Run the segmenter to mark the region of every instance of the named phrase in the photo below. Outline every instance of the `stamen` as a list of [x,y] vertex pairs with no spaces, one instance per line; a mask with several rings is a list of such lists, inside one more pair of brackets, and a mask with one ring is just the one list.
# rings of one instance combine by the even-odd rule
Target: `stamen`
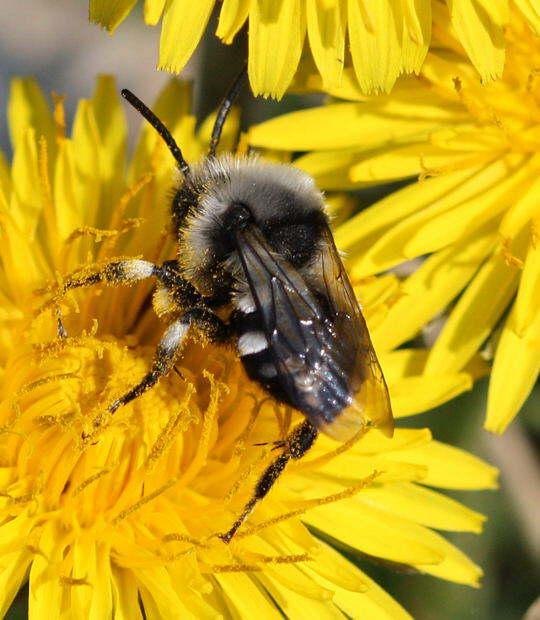
[[43,474],[41,473],[38,478],[33,489],[23,495],[17,496],[14,495],[5,491],[0,491],[0,497],[3,497],[7,499],[12,503],[16,505],[24,505],[29,503],[34,500],[42,493],[43,489]]
[[279,405],[273,407],[273,412],[275,417],[278,424],[279,432],[279,438],[284,439],[287,434],[288,428],[290,424],[291,415],[289,415],[289,421],[287,426],[287,407],[283,407]]
[[[168,561],[171,562],[177,561],[179,559],[187,556],[196,552],[196,547],[191,547],[183,551],[170,555],[166,556]],[[162,557],[162,555],[158,553],[158,557]]]
[[85,490],[89,486],[93,483],[100,479],[111,472],[116,468],[114,467],[107,467],[102,469],[102,470],[91,476],[82,482],[75,490],[72,494],[72,497],[75,497]]
[[173,231],[169,230],[165,228],[161,232],[159,237],[154,247],[148,254],[150,262],[156,263],[160,262],[160,258],[162,253],[164,249],[168,238],[172,238],[176,243],[176,239]]
[[[531,244],[534,250],[535,249],[539,246],[538,245],[540,238],[540,233],[537,221],[534,218],[531,222]],[[540,220],[538,220],[539,223],[540,221]]]
[[257,419],[264,404],[273,400],[269,397],[260,399],[254,394],[249,392],[245,395],[254,399],[255,406],[251,412],[249,420],[244,430],[235,441],[233,452],[234,456],[238,456],[245,451],[245,445],[253,429]]
[[250,552],[248,556],[252,556],[255,560],[264,564],[291,564],[314,561],[314,558],[307,553],[303,554],[296,554],[286,555],[270,556],[254,552]]
[[9,493],[4,491],[0,491],[0,498],[4,498],[8,499],[12,503],[18,505],[22,505],[30,502],[36,498],[37,492],[33,491],[21,496],[15,496]]
[[[71,413],[60,415],[42,415],[36,418],[36,422],[38,422],[50,426],[57,425],[64,429],[69,429],[73,427],[73,422],[77,417],[75,413],[71,412]],[[63,402],[59,400],[57,404],[61,404]]]
[[34,555],[38,555],[42,557],[50,564],[50,560],[46,554],[38,547],[34,545],[30,544],[26,544],[25,549]]
[[111,525],[114,526],[131,514],[146,504],[165,492],[177,483],[179,481],[177,479],[173,479],[164,485],[148,495],[143,497],[139,501],[120,512],[118,516],[111,520]]
[[65,245],[70,245],[76,240],[82,237],[87,236],[93,238],[96,243],[102,242],[102,239],[118,235],[120,231],[116,230],[99,229],[89,226],[85,226],[74,229],[65,241]]
[[473,97],[470,91],[463,88],[463,84],[460,78],[457,77],[453,78],[454,87],[461,100],[462,104],[466,107],[470,114],[481,122],[493,124],[501,129],[505,128],[504,124],[493,107],[484,102]]
[[204,543],[201,539],[187,535],[175,533],[171,533],[166,535],[161,539],[163,543],[172,542],[186,542],[198,547],[204,548],[208,548],[208,545]]
[[151,470],[167,448],[179,433],[185,432],[191,423],[197,421],[197,416],[189,409],[189,403],[194,392],[195,392],[194,384],[188,383],[186,396],[180,406],[180,411],[177,415],[170,419],[162,430],[151,448],[145,464],[146,470]]
[[22,396],[44,385],[51,383],[68,379],[75,379],[82,380],[82,376],[79,375],[73,372],[66,372],[48,376],[29,383],[24,385],[17,391],[16,396],[17,398]]
[[41,194],[43,203],[43,210],[47,233],[51,247],[51,256],[58,256],[59,241],[58,228],[56,224],[56,217],[53,196],[49,176],[49,168],[47,142],[44,136],[40,136],[39,145],[38,164]]
[[77,336],[60,339],[44,343],[36,343],[32,345],[33,349],[41,356],[41,360],[52,359],[59,356],[65,350],[71,348],[86,348],[95,351],[99,358],[101,359],[105,350],[115,351],[115,344],[105,341],[97,341],[95,338],[98,328],[98,323],[97,319],[92,319],[92,326],[90,330],[83,330],[81,335]]
[[420,166],[422,170],[418,178],[419,183],[425,182],[427,179],[463,170],[469,170],[473,167],[491,162],[494,158],[494,155],[492,151],[485,153],[479,153],[475,155],[445,166],[433,167],[429,167],[425,165],[423,155],[420,156]]
[[524,262],[513,254],[512,254],[511,250],[511,246],[512,240],[508,239],[504,239],[501,245],[501,251],[503,255],[505,261],[508,266],[517,268],[523,270],[524,266]]
[[533,94],[537,87],[539,83],[540,77],[540,68],[534,68],[529,74],[527,78],[526,91]]
[[293,409],[289,406],[285,406],[285,413],[283,417],[283,425],[281,429],[281,436],[284,440],[289,433],[292,421],[292,415]]
[[256,460],[247,467],[244,468],[241,475],[230,488],[225,497],[225,502],[230,502],[239,490],[244,482],[251,477],[253,473],[263,461],[267,458],[269,453],[269,449],[265,447],[261,452]]
[[289,465],[289,471],[297,471],[305,469],[317,469],[326,464],[341,454],[345,453],[355,445],[368,431],[370,428],[367,424],[350,439],[343,443],[335,449],[319,457],[311,459],[304,458],[304,459],[294,462]]
[[59,95],[54,92],[51,93],[53,100],[54,104],[54,108],[53,115],[56,132],[56,140],[58,144],[60,142],[66,138],[66,131],[65,110],[63,104],[66,98],[66,95]]
[[[144,175],[123,193],[119,201],[118,206],[114,209],[110,225],[111,229],[116,229],[121,228],[121,223],[124,218],[127,207],[131,200],[136,197],[143,188],[148,185],[155,175],[155,173],[151,172]],[[114,245],[112,242],[108,243],[106,242],[100,249],[97,256],[98,260],[102,259],[110,253]],[[137,218],[142,222],[143,218]]]
[[351,497],[355,495],[371,483],[384,472],[375,470],[373,473],[363,479],[358,483],[340,492],[323,497],[304,501],[303,503],[306,510],[310,508],[332,503]]
[[203,423],[200,436],[195,454],[191,462],[184,473],[180,478],[181,485],[185,485],[193,479],[200,470],[206,464],[212,428],[217,414],[219,401],[220,401],[222,394],[228,393],[229,389],[224,383],[217,382],[212,374],[206,370],[203,370],[202,374],[210,382],[210,394],[209,403],[203,419]]
[[279,523],[294,517],[302,515],[311,508],[335,502],[352,496],[359,492],[368,485],[378,476],[383,472],[375,471],[360,482],[353,486],[348,488],[341,492],[323,497],[310,500],[305,500],[302,507],[280,515],[252,526],[240,530],[235,534],[235,538],[238,539],[252,535]]
[[77,578],[65,576],[60,576],[59,579],[60,585],[65,586],[86,586],[93,587],[91,583],[85,578]]
[[216,574],[222,573],[233,572],[255,572],[263,570],[259,566],[244,564],[238,564],[218,565],[214,564],[209,566],[209,572]]
[[[275,556],[266,556],[262,554],[254,553],[248,553],[254,560],[263,564],[295,564],[314,560],[307,554]],[[255,564],[226,564],[222,565],[217,564],[213,565],[210,565],[212,573],[237,572],[246,572],[261,571],[263,568]]]
[[[21,414],[21,409],[18,402],[23,396],[44,385],[58,381],[59,382],[68,379],[73,379],[82,380],[81,376],[73,372],[66,372],[47,376],[30,383],[24,385],[20,388],[12,399],[7,401],[13,413],[13,417],[11,421],[0,427],[0,434],[7,433],[11,433],[25,437],[22,433],[12,431],[12,428],[20,418]],[[54,418],[54,423],[60,416],[49,416],[43,415],[36,418],[36,422],[44,421],[50,423],[50,418]],[[60,400],[56,404],[57,406],[64,401]]]

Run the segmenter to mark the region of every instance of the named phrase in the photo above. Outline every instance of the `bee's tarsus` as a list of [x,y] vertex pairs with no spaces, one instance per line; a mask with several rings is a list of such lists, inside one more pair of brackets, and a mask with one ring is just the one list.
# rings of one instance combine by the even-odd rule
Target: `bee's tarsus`
[[279,449],[284,448],[288,445],[286,440],[276,440],[278,441],[268,442],[263,442],[252,444],[255,446],[263,446],[272,445],[272,446],[271,450],[274,451]]
[[64,339],[68,337],[68,334],[64,326],[60,317],[58,317],[57,320],[57,327],[58,337]]

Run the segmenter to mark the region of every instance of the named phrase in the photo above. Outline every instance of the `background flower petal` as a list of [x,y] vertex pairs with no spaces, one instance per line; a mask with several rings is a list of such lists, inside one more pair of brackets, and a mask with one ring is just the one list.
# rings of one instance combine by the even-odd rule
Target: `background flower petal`
[[380,92],[389,92],[401,70],[400,43],[398,39],[397,24],[399,8],[399,0],[376,0],[364,1],[348,0],[348,33],[353,64],[359,84],[365,93]]
[[228,44],[232,43],[234,37],[238,31],[244,24],[248,16],[250,4],[250,0],[223,0],[222,5],[220,10],[218,26],[215,34],[222,39],[224,43]]
[[317,0],[306,0],[307,18],[307,27],[311,51],[322,78],[324,87],[332,87],[340,84],[344,63],[346,23],[346,0],[331,0],[324,2]]
[[113,32],[116,28],[125,18],[136,4],[137,0],[89,0],[89,17],[90,21],[99,24],[111,32]]
[[391,349],[402,344],[417,334],[421,328],[448,305],[468,283],[494,244],[493,237],[490,230],[482,234],[478,233],[462,241],[429,256],[412,275],[407,278],[401,286],[399,298],[389,307],[387,315],[374,331],[373,339],[382,350]]
[[484,488],[493,489],[497,487],[497,469],[478,458],[458,448],[443,444],[436,440],[422,446],[408,450],[402,450],[391,457],[392,459],[427,466],[427,472],[422,484],[443,488],[472,490]]
[[508,22],[508,0],[504,0],[494,3],[487,0],[477,0],[473,3],[469,0],[446,0],[450,13],[452,25],[455,29],[461,43],[480,74],[483,81],[488,81],[499,77],[502,73],[505,55],[504,25]]
[[507,262],[500,251],[496,251],[485,263],[471,282],[455,306],[437,339],[426,364],[425,373],[430,376],[446,372],[452,372],[461,369],[471,358],[488,336],[506,308],[517,288],[519,277],[518,269]]
[[44,95],[34,78],[14,78],[11,83],[8,107],[8,122],[11,140],[14,150],[22,139],[23,141],[30,127],[34,128],[36,144],[42,135],[44,136],[50,153],[54,154],[55,142],[54,124],[51,112]]
[[149,25],[156,25],[160,19],[167,1],[168,0],[145,0],[144,7],[144,16],[145,22]]
[[304,2],[300,0],[257,0],[252,3],[250,12],[248,73],[254,95],[260,95],[281,98],[292,78],[298,65],[304,41],[306,26],[306,20]]
[[497,347],[488,394],[487,413],[485,427],[492,432],[502,433],[517,413],[529,394],[532,387],[537,380],[540,369],[540,314],[536,306],[536,314],[526,333],[521,336],[516,333],[515,326],[516,315],[515,310],[505,324]]
[[372,485],[363,490],[359,498],[363,502],[371,502],[404,517],[426,526],[437,529],[444,530],[480,532],[486,517],[441,494],[417,484],[403,482],[390,485]]
[[175,73],[180,72],[193,53],[205,29],[216,0],[198,0],[194,2],[190,0],[171,0],[167,5],[162,24],[159,55],[159,69]]

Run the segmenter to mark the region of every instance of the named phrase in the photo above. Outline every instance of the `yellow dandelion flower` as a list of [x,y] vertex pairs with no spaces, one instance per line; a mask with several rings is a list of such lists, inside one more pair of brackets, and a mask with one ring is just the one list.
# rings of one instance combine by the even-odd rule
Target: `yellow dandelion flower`
[[356,279],[379,273],[412,258],[429,255],[416,272],[400,284],[400,297],[377,328],[373,341],[383,350],[398,346],[410,339],[429,321],[452,303],[448,318],[426,362],[426,375],[460,371],[489,338],[496,348],[489,391],[486,428],[501,433],[517,413],[536,380],[540,367],[540,305],[539,188],[540,161],[537,154],[540,136],[540,49],[538,37],[532,33],[517,13],[506,31],[507,62],[502,81],[483,86],[461,53],[457,39],[445,35],[437,52],[430,53],[419,78],[404,79],[390,96],[365,100],[351,79],[337,95],[363,102],[343,102],[278,118],[253,129],[251,138],[254,145],[313,151],[295,163],[313,174],[325,188],[358,187],[419,176],[418,181],[392,194],[347,222],[337,233],[338,242],[352,254],[352,272]]
[[[482,570],[434,530],[480,531],[484,517],[433,489],[494,488],[496,471],[469,454],[433,440],[428,430],[398,428],[392,440],[373,430],[356,443],[337,444],[321,436],[306,458],[293,464],[228,546],[215,533],[226,531],[251,494],[258,475],[273,457],[269,443],[283,438],[295,414],[267,398],[245,376],[240,362],[232,352],[193,340],[188,342],[174,372],[163,378],[157,386],[104,420],[88,442],[80,433],[115,398],[145,374],[162,328],[148,305],[149,286],[77,290],[61,305],[68,337],[57,338],[54,312],[35,313],[68,272],[80,267],[86,271],[120,256],[141,256],[158,262],[170,255],[167,208],[174,160],[149,126],[144,129],[131,161],[126,160],[126,123],[112,79],[101,78],[92,99],[79,104],[70,138],[66,133],[61,97],[51,113],[35,81],[15,80],[8,113],[15,154],[10,167],[3,157],[0,164],[1,270],[0,322],[2,391],[0,406],[0,613],[4,613],[23,582],[29,578],[29,617],[141,618],[177,618],[252,617],[254,608],[264,618],[312,616],[318,617],[409,618],[408,613],[363,572],[328,544],[335,539],[352,551],[460,583],[477,585]],[[470,387],[472,369],[423,380],[427,351],[402,349],[381,355],[398,416],[418,412]],[[195,134],[188,85],[172,81],[155,106],[192,162],[204,155],[209,138],[209,122]],[[396,284],[389,277],[364,283],[367,320],[377,321],[378,307]],[[231,118],[222,146],[230,149],[238,119]],[[346,208],[338,196],[333,208]]]
[[[216,34],[224,43],[231,43],[244,24],[248,23],[249,53],[249,76],[254,93],[280,98],[291,82],[303,52],[306,33],[311,54],[326,88],[334,87],[341,82],[344,64],[352,63],[363,92],[390,91],[399,75],[419,71],[431,42],[432,20],[440,14],[449,14],[460,41],[484,81],[501,76],[505,55],[504,29],[507,23],[510,3],[522,12],[535,32],[540,34],[540,3],[536,0],[499,0],[495,1],[443,0],[270,0],[224,0],[220,3],[219,18]],[[180,72],[198,45],[217,0],[170,0],[145,0],[144,9],[145,22],[153,26],[163,19],[158,68],[173,72]],[[90,19],[112,32],[136,4],[136,0],[90,0]]]

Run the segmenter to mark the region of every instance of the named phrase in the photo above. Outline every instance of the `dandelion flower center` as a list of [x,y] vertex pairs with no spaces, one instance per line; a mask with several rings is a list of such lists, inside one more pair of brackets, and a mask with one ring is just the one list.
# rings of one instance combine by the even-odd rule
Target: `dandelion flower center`
[[[251,495],[258,478],[275,455],[273,442],[282,440],[300,415],[268,398],[246,375],[234,352],[201,343],[195,332],[182,349],[176,368],[149,391],[111,415],[106,407],[145,375],[164,326],[150,309],[150,286],[74,289],[65,300],[45,286],[75,271],[92,269],[99,263],[137,255],[160,265],[175,252],[168,234],[162,232],[173,164],[152,132],[145,130],[124,175],[126,130],[113,81],[101,78],[94,100],[81,103],[72,137],[65,136],[60,101],[53,119],[35,82],[16,82],[12,96],[12,121],[15,128],[13,174],[7,179],[0,165],[1,198],[11,205],[3,210],[1,255],[3,259],[1,313],[2,399],[0,403],[0,584],[0,616],[28,576],[30,617],[42,617],[57,609],[83,617],[110,617],[115,611],[128,618],[152,617],[249,617],[255,607],[266,617],[296,617],[308,607],[316,618],[331,615],[408,617],[405,611],[361,571],[320,538],[325,535],[337,537],[349,547],[441,577],[474,586],[482,571],[431,528],[479,531],[484,517],[421,485],[478,488],[494,486],[494,470],[473,457],[433,441],[428,430],[398,429],[393,440],[371,430],[359,443],[337,444],[321,436],[304,459],[288,465],[282,477],[228,546],[215,535],[227,531]],[[447,384],[418,376],[426,353],[404,350],[385,356],[398,412],[411,414],[448,398]],[[193,137],[194,118],[188,114],[189,88],[172,81],[155,108],[194,162],[206,152],[209,136],[204,129]],[[16,114],[36,109],[37,128],[26,129]],[[68,337],[59,339],[56,330],[57,311],[62,313]],[[451,378],[460,392],[470,381],[465,373]],[[413,364],[415,376],[404,378],[404,355]],[[235,128],[223,137],[234,143]],[[35,201],[36,178],[42,200]],[[450,464],[441,474],[440,463]],[[308,526],[323,534],[314,536]]]

